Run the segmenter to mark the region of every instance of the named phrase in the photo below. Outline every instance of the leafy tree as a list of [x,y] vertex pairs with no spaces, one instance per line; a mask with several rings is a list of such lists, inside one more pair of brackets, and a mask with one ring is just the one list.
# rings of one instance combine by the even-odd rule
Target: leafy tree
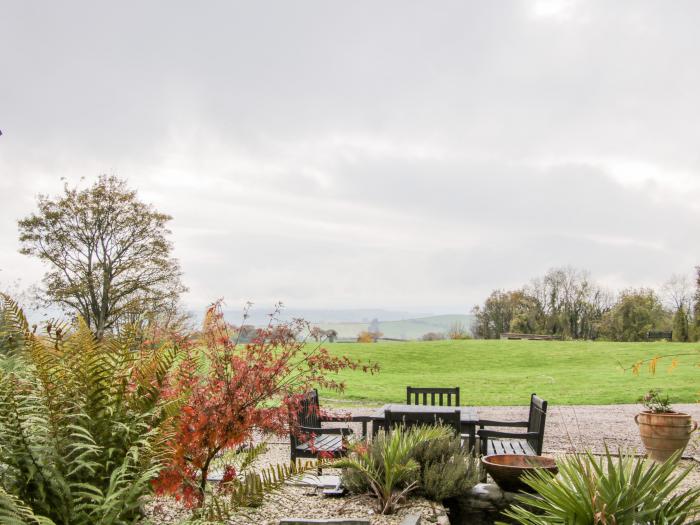
[[36,257],[50,266],[45,276],[42,297],[47,303],[57,304],[80,316],[100,339],[108,331],[146,311],[157,312],[172,305],[184,288],[180,281],[181,273],[177,261],[171,256],[172,246],[167,237],[170,232],[165,226],[171,217],[138,200],[136,192],[127,188],[126,182],[113,176],[101,176],[92,187],[82,190],[65,186],[63,195],[54,198],[44,195],[38,196],[38,212],[18,221],[21,245],[21,253]]
[[608,339],[616,341],[645,341],[648,331],[668,329],[670,324],[668,315],[655,292],[650,289],[629,289],[622,292],[618,301],[610,311],[605,314],[601,323],[601,334]]
[[594,338],[597,334],[597,326],[602,316],[610,307],[611,299],[606,292],[591,281],[587,272],[570,267],[552,268],[541,278],[533,280],[530,286],[526,288],[528,294],[536,298],[543,311],[544,324],[539,333],[543,333],[576,339],[585,338]]
[[536,333],[542,324],[542,311],[537,299],[529,295],[523,290],[506,291],[496,290],[487,299],[482,307],[475,307],[473,311],[476,318],[476,322],[473,328],[475,336],[483,338],[499,338],[501,334],[514,330],[521,332]]
[[[219,303],[214,303],[206,314],[203,335],[205,367],[200,366],[202,357],[199,352],[190,354],[180,361],[177,371],[169,378],[165,396],[181,403],[179,414],[172,421],[172,432],[166,466],[155,482],[156,491],[183,499],[188,506],[198,507],[203,503],[207,487],[207,478],[216,457],[251,443],[255,432],[287,435],[298,424],[289,417],[298,412],[302,396],[316,385],[339,392],[345,386],[332,375],[343,369],[359,369],[374,372],[376,367],[363,366],[347,358],[331,356],[324,348],[298,339],[301,332],[310,328],[301,320],[257,330],[254,338],[245,345],[232,338]],[[231,471],[232,465],[222,464],[224,472]]]

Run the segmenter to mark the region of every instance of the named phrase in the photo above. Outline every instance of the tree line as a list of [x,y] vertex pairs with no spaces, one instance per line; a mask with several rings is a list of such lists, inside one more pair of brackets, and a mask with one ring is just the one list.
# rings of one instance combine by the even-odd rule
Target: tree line
[[673,341],[687,342],[700,340],[700,267],[695,267],[695,283],[685,276],[673,275],[658,291],[650,288],[628,288],[615,294],[594,282],[587,271],[568,267],[550,269],[546,274],[515,290],[494,290],[484,302],[473,309],[475,320],[472,329],[474,337],[492,339],[511,332],[559,336],[566,339],[602,339],[614,341],[647,341],[650,332],[672,332]]

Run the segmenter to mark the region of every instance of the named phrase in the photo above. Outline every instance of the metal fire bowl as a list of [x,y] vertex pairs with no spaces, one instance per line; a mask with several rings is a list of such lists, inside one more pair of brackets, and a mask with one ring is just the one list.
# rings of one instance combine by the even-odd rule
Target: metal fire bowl
[[541,456],[513,455],[506,455],[496,455],[484,456],[481,460],[484,467],[488,473],[502,490],[510,492],[525,491],[532,492],[533,489],[520,480],[522,476],[537,469],[544,469],[556,476],[558,472],[556,461],[552,458]]

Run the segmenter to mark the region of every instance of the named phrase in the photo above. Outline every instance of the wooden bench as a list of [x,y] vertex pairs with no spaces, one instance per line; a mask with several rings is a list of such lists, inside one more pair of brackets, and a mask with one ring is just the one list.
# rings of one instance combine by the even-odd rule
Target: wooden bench
[[[531,397],[528,421],[509,421],[479,420],[479,430],[477,434],[480,442],[481,455],[510,454],[541,455],[542,451],[547,408],[548,402],[533,393]],[[524,432],[508,432],[487,429],[484,427],[523,427],[528,429]]]

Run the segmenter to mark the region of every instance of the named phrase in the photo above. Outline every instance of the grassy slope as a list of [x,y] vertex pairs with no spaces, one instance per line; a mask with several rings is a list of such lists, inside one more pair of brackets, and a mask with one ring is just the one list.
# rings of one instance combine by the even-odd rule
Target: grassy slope
[[[453,341],[327,345],[331,352],[380,363],[381,372],[374,376],[357,372],[343,372],[348,386],[342,400],[370,403],[399,402],[405,399],[405,386],[461,386],[462,405],[517,405],[526,403],[531,392],[537,392],[555,404],[599,404],[634,403],[642,393],[652,387],[661,388],[670,394],[673,402],[696,402],[700,388],[700,344],[518,341]],[[629,365],[638,360],[658,355],[697,351],[697,357],[679,357],[679,367],[669,373],[670,360],[662,361],[653,377],[645,370],[638,376],[623,371],[618,363]],[[338,394],[325,392],[326,399],[339,398]]]

